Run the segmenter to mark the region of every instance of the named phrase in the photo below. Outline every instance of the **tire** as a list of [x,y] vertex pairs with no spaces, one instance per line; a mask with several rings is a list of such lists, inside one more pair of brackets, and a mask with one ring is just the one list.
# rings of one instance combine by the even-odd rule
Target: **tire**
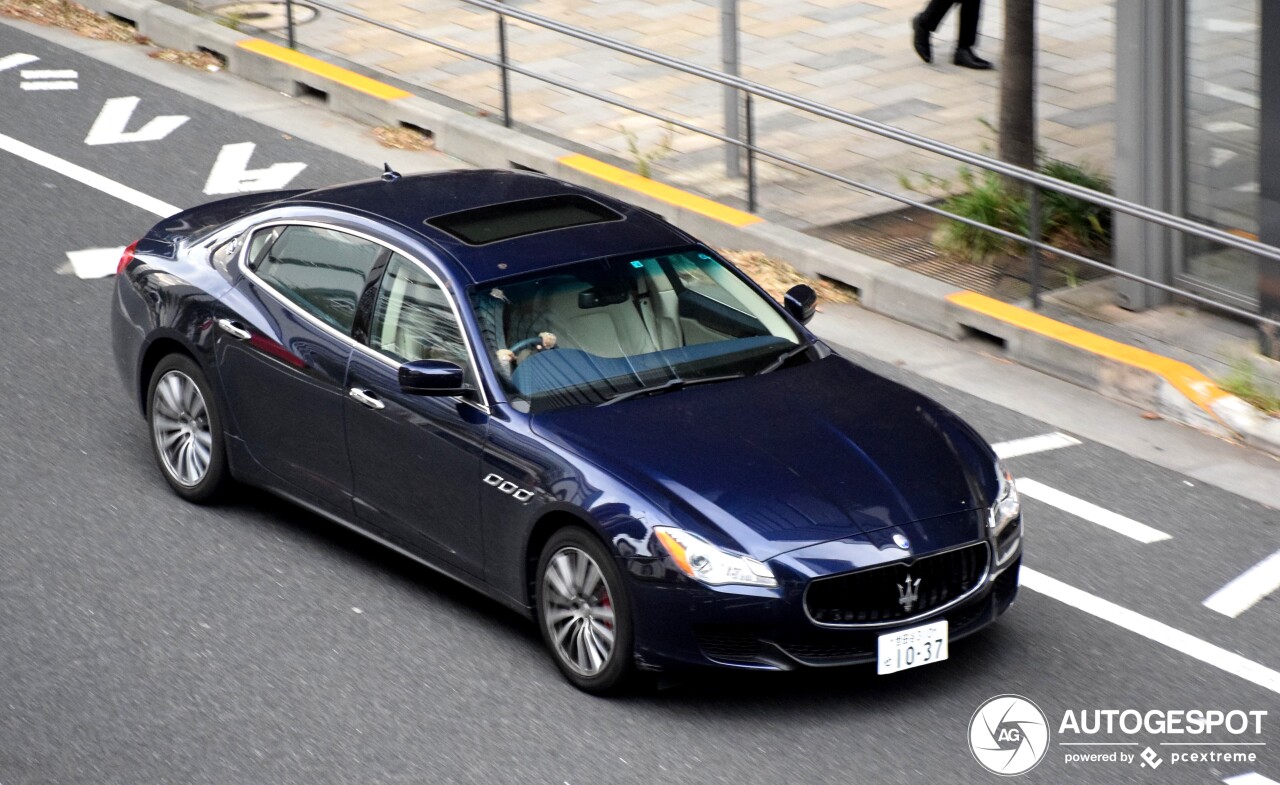
[[621,573],[613,557],[599,539],[585,529],[570,527],[557,531],[545,545],[538,562],[536,577],[536,603],[539,630],[553,659],[567,680],[583,691],[601,695],[619,692],[629,684],[634,674],[634,629],[630,599]]
[[222,421],[215,399],[202,371],[194,361],[185,355],[172,354],[163,358],[156,367],[149,382],[147,398],[147,420],[153,454],[162,474],[175,493],[189,502],[206,503],[214,500],[227,484],[228,473]]

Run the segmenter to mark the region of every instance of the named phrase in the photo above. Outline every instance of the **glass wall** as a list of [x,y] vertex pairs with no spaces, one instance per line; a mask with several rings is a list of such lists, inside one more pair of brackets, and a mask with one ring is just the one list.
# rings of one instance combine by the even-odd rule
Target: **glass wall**
[[[1187,0],[1186,144],[1187,160],[1185,200],[1187,216],[1229,231],[1255,236],[1258,230],[1258,169],[1260,130],[1259,97],[1261,3],[1267,0]],[[1250,254],[1213,247],[1189,237],[1179,283],[1251,308],[1257,307],[1257,262]]]

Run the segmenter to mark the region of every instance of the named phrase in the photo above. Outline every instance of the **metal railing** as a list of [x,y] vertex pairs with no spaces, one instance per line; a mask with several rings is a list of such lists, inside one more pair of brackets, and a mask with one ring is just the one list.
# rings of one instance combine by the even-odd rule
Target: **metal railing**
[[[814,175],[993,234],[1026,247],[1030,257],[1031,307],[1038,309],[1041,301],[1042,251],[1148,286],[1163,292],[1258,324],[1280,328],[1280,321],[1159,281],[1154,280],[1045,242],[1042,237],[1041,191],[1052,191],[1249,254],[1280,262],[1280,248],[1087,188],[881,123],[743,78],[733,76],[503,4],[497,0],[457,0],[464,4],[494,13],[498,56],[493,57],[373,18],[361,12],[324,0],[305,0],[311,5],[495,67],[499,74],[502,121],[507,128],[513,125],[510,74],[515,73],[739,148],[746,158],[745,199],[749,212],[758,210],[758,158],[766,158],[777,164]],[[762,99],[929,152],[1024,184],[1029,200],[1027,235],[1019,234],[951,212],[931,204],[860,181],[801,160],[784,152],[760,147],[755,142],[755,100]],[[510,62],[508,18],[742,92],[744,100],[744,139],[739,139]],[[296,48],[292,6],[295,0],[285,0],[289,46]]]

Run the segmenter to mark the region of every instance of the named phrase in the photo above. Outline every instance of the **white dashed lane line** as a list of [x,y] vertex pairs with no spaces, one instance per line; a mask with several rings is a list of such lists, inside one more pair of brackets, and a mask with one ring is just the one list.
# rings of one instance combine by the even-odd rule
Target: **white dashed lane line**
[[22,158],[161,217],[167,217],[180,211],[178,207],[169,204],[71,162],[38,149],[6,135],[0,134],[0,149]]
[[1021,495],[1043,502],[1078,517],[1143,543],[1150,543],[1171,539],[1171,535],[1144,524],[1028,478],[1018,478],[1015,486]]
[[1203,606],[1234,619],[1269,595],[1280,589],[1280,551],[1277,551],[1228,583],[1205,600]]
[[1170,649],[1174,650],[1271,691],[1280,695],[1280,673],[1263,665],[1158,621],[1069,585],[1049,576],[1024,566],[1021,571],[1020,582],[1022,587],[1059,601],[1093,616],[1121,627]]
[[993,449],[999,458],[1005,459],[1078,445],[1082,442],[1073,437],[1059,432],[1055,432],[993,444]]
[[1280,785],[1275,781],[1256,772],[1251,772],[1245,774],[1229,777],[1221,781],[1227,785]]

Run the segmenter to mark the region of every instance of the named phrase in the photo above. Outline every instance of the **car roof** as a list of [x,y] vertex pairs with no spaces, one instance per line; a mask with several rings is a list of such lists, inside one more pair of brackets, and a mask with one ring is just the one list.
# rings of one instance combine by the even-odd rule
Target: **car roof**
[[[314,205],[356,212],[391,223],[446,252],[443,261],[454,263],[464,275],[476,283],[531,273],[572,262],[607,256],[638,254],[648,251],[688,245],[693,239],[652,212],[590,190],[537,173],[512,170],[457,170],[369,180],[317,189],[289,197],[285,203]],[[617,215],[608,220],[547,230],[471,245],[456,234],[427,222],[471,210],[512,205],[513,212],[520,210],[518,203],[536,203],[529,200],[553,200],[559,197],[591,200]]]

